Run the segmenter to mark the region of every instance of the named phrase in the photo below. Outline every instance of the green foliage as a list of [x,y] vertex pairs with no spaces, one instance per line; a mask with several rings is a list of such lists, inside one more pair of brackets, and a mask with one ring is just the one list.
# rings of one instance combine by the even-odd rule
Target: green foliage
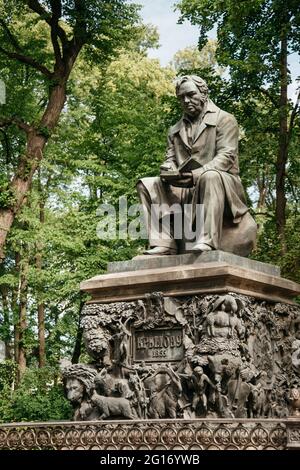
[[43,126],[40,126],[35,129],[37,129],[37,133],[42,136],[46,138],[47,139],[49,139],[51,137],[51,133],[49,129],[47,127]]
[[212,39],[208,39],[203,48],[200,50],[195,46],[188,47],[184,49],[180,50],[175,54],[173,59],[171,63],[174,67],[176,71],[180,73],[185,70],[201,70],[210,69],[211,74],[216,74],[221,75],[224,71],[218,64],[216,59],[217,41]]
[[[289,65],[290,59],[298,59],[300,51],[300,38],[299,34],[300,20],[299,2],[292,0],[246,0],[242,2],[202,0],[181,0],[178,5],[182,15],[181,21],[188,19],[200,28],[199,47],[205,44],[209,32],[214,26],[217,30],[218,44],[216,52],[216,59],[221,66],[227,67],[228,75],[225,86],[227,101],[225,109],[232,112],[236,116],[241,127],[240,164],[242,180],[248,190],[248,200],[252,199],[252,206],[260,219],[261,214],[269,220],[261,227],[260,244],[271,237],[276,239],[276,227],[280,237],[282,258],[277,260],[283,267],[290,254],[290,233],[290,223],[298,220],[290,215],[295,213],[299,204],[299,102],[294,103],[286,97],[286,88],[293,81]],[[277,242],[273,255],[266,245],[267,260],[276,259]],[[297,262],[291,271],[287,270],[289,276],[298,279]],[[263,252],[259,245],[258,251],[263,258]],[[276,226],[269,221],[275,219],[276,214]],[[291,266],[292,257],[286,265]],[[221,101],[225,94],[220,93]]]
[[9,186],[9,182],[7,180],[5,176],[6,175],[0,174],[0,209],[4,209],[11,206],[15,200],[13,192]]
[[6,360],[2,362],[0,362],[0,391],[6,390],[8,388],[6,387],[11,388],[16,379],[17,373],[17,365],[14,361],[10,360]]
[[10,422],[59,420],[71,418],[71,408],[68,402],[64,397],[62,383],[59,382],[59,372],[55,369],[50,367],[46,367],[42,369],[28,369],[17,389],[11,393],[6,386],[0,400],[0,422]]
[[[72,357],[77,330],[80,308],[85,297],[79,293],[80,282],[105,271],[108,261],[132,258],[137,251],[142,241],[120,240],[99,240],[96,229],[99,219],[96,208],[104,201],[118,205],[119,196],[127,195],[130,202],[137,202],[135,187],[137,177],[156,173],[164,156],[170,108],[168,100],[173,94],[174,70],[162,68],[157,61],[148,59],[145,52],[147,45],[155,46],[158,33],[149,27],[139,28],[137,37],[131,37],[130,48],[126,51],[119,49],[119,56],[109,66],[85,61],[85,55],[80,57],[69,81],[69,98],[60,122],[48,144],[39,173],[34,179],[30,196],[20,212],[9,237],[6,261],[1,273],[0,284],[4,286],[8,309],[4,327],[0,332],[1,338],[8,341],[13,335],[13,328],[18,316],[19,302],[17,289],[20,281],[20,268],[28,259],[27,328],[22,340],[26,354],[27,366],[33,368],[37,366],[38,354],[37,321],[37,308],[39,303],[43,303],[45,310],[46,358],[48,364],[56,366],[62,357]],[[37,267],[35,261],[38,251],[42,257],[42,267]],[[21,266],[16,265],[16,252],[21,258]],[[43,84],[36,85],[39,91],[43,89]],[[43,217],[41,222],[41,203],[43,207]],[[8,167],[13,171],[13,165]]]
[[250,258],[252,258],[267,263],[271,263],[280,266],[282,276],[296,282],[300,283],[300,253],[299,249],[300,231],[300,214],[291,212],[288,215],[286,229],[286,234],[287,246],[286,253],[282,256],[280,242],[276,230],[276,226],[274,217],[270,217],[264,222],[262,218],[262,223],[260,228],[257,248]]
[[[172,79],[174,79],[174,72],[170,69],[162,69],[156,60],[150,60],[139,54],[132,52],[122,54],[118,60],[113,62],[107,71],[105,78],[100,87],[95,90],[94,98],[96,117],[92,130],[96,131],[94,142],[98,144],[102,140],[102,146],[95,150],[105,165],[104,173],[110,178],[118,179],[118,185],[114,184],[113,192],[117,191],[118,195],[124,194],[131,195],[135,186],[137,179],[141,176],[157,174],[159,165],[163,158],[166,144],[165,142],[167,129],[163,117],[169,112],[162,98],[173,94]],[[101,133],[105,138],[101,140]]]
[[[281,39],[285,33],[288,45],[288,56],[295,51],[299,56],[300,44],[299,28],[300,24],[299,3],[294,0],[287,0],[283,2],[279,0],[246,0],[242,2],[205,0],[182,0],[177,4],[182,14],[182,20],[188,19],[194,24],[200,26],[199,46],[202,47],[206,43],[208,33],[213,27],[217,27],[218,46],[216,52],[216,58],[219,64],[228,68],[230,75],[228,91],[232,100],[239,101],[242,106],[242,113],[247,116],[256,112],[255,102],[260,101],[278,118],[280,86],[280,56]],[[292,78],[288,70],[288,84]]]

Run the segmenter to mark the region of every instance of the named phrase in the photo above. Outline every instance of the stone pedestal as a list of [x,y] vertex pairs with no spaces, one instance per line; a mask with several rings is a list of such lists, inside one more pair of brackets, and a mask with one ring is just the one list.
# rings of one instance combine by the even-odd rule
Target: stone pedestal
[[300,286],[289,280],[280,277],[280,271],[278,267],[219,251],[213,251],[195,255],[191,254],[155,257],[147,256],[138,257],[132,261],[110,263],[108,267],[108,274],[97,276],[81,284],[81,289],[91,294],[93,302],[109,302],[140,299],[144,298],[148,294],[158,291],[169,297],[197,294],[223,293],[232,292],[270,301],[279,302],[294,303],[294,297],[300,294]]
[[[74,420],[116,420],[122,426],[122,420],[130,419],[134,424],[152,420],[160,422],[171,420],[170,429],[185,429],[184,421],[205,420],[208,429],[219,425],[220,420],[226,420],[222,425],[229,435],[237,420],[248,428],[261,420],[260,429],[266,434],[273,419],[286,424],[287,416],[294,416],[292,426],[299,431],[300,347],[300,310],[294,300],[300,292],[300,286],[280,276],[280,268],[223,252],[215,251],[201,254],[157,257],[138,257],[132,261],[109,264],[108,274],[95,277],[82,283],[81,289],[91,295],[91,299],[83,308],[81,321],[86,349],[91,359],[91,364],[70,366],[64,373],[67,396],[74,403]],[[285,425],[285,436],[290,435],[289,426]],[[283,448],[286,444],[281,444],[277,448]],[[295,438],[292,447],[297,445]]]

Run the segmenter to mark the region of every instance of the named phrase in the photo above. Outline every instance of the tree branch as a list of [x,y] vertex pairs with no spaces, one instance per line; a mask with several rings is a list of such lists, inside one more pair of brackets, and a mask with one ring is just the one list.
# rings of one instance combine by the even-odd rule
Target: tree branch
[[9,118],[0,119],[0,128],[2,128],[7,127],[13,124],[17,125],[20,129],[25,131],[27,133],[31,132],[33,130],[32,126],[31,126],[18,117],[14,116]]
[[275,107],[278,107],[278,103],[276,99],[274,99],[270,92],[267,90],[263,88],[259,87],[255,87],[256,89],[269,98],[269,99]]
[[[53,16],[50,12],[45,9],[39,2],[38,0],[27,0],[27,4],[30,9],[36,13],[50,26],[52,26]],[[67,35],[64,29],[59,25],[57,20],[57,25],[56,27],[57,31],[57,35],[58,35],[62,43],[63,48],[67,47],[68,43],[68,40]],[[59,20],[62,15],[61,14],[61,2],[62,1],[58,0],[57,1],[53,1],[51,2],[52,10],[53,13],[53,9],[57,12],[59,6],[59,10],[60,14],[58,20]],[[56,6],[54,7],[52,6],[52,2]]]
[[2,18],[0,18],[0,24],[3,28],[7,35],[11,43],[15,49],[16,50],[20,52],[22,51],[22,49],[16,37],[13,35],[8,26]]
[[[86,41],[87,34],[86,11],[85,1],[81,0],[74,0],[77,16],[74,27],[74,33],[73,38],[69,41],[65,30],[60,26],[59,21],[62,16],[62,9],[61,0],[50,0],[51,10],[50,12],[41,4],[39,0],[25,0],[29,8],[40,16],[51,28],[51,37],[56,61],[56,65],[60,68],[63,64],[66,68],[64,73],[68,74],[68,70],[77,56],[79,51]],[[62,47],[62,52],[58,42],[58,38],[60,39]]]
[[297,195],[295,191],[294,185],[291,179],[287,173],[286,176],[286,177],[289,183],[291,191],[293,195],[296,202],[297,203],[298,203],[298,199]]
[[87,33],[86,12],[87,14],[85,2],[82,0],[74,0],[77,16],[74,28],[74,38],[75,44],[79,45],[80,48],[83,44],[84,44],[86,40]]
[[2,128],[0,126],[0,132],[2,133],[3,137],[3,146],[5,150],[6,156],[6,162],[7,166],[10,162],[11,160],[11,150],[9,140],[9,138],[6,131]]
[[57,35],[55,31],[55,28],[51,28],[51,39],[53,47],[56,63],[58,64],[62,63],[62,56],[61,51],[58,40],[57,39]]
[[52,15],[51,22],[51,39],[55,56],[57,66],[62,64],[62,55],[58,40],[59,29],[59,25],[58,23],[61,16],[62,15],[61,2],[60,0],[51,0]]
[[17,60],[22,63],[29,65],[39,71],[47,77],[47,78],[52,79],[53,77],[53,73],[45,66],[37,62],[36,60],[29,56],[26,56],[22,54],[8,51],[0,47],[0,53],[1,53],[5,54],[8,58]]

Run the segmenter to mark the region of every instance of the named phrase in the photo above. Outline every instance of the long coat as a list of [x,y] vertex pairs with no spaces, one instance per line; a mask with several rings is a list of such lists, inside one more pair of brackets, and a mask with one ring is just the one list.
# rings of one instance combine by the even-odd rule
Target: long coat
[[[230,210],[234,223],[238,223],[242,215],[248,211],[246,203],[243,189],[239,175],[238,156],[238,138],[239,132],[238,125],[234,116],[220,109],[210,100],[208,100],[206,111],[197,131],[193,143],[189,143],[185,123],[183,118],[170,128],[168,136],[168,146],[166,156],[166,162],[172,161],[176,167],[180,166],[184,161],[191,156],[199,162],[199,168],[201,173],[205,170],[214,170],[218,171],[222,179],[224,185],[226,196],[226,202]],[[158,178],[143,178],[142,181],[146,187],[154,203],[167,202],[173,203],[184,202],[191,200],[190,191],[183,188],[168,187],[169,196],[167,201],[161,201],[161,194],[158,186],[161,184]],[[196,184],[198,170],[192,170],[194,181]]]

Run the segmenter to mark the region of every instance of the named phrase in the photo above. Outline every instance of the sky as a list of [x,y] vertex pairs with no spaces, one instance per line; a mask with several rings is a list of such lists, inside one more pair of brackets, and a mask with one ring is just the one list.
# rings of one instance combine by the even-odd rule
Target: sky
[[[177,0],[128,0],[143,6],[140,13],[143,19],[144,23],[153,25],[157,27],[160,37],[160,41],[161,47],[156,50],[150,50],[148,54],[150,58],[158,58],[162,66],[167,66],[177,51],[189,46],[196,46],[198,41],[199,33],[199,28],[192,25],[187,21],[181,25],[177,24],[180,15],[178,11],[174,12],[174,6]],[[299,55],[293,54],[289,59],[289,63],[292,75],[292,83],[289,87],[289,97],[295,102],[297,91],[297,84],[295,80],[300,74]],[[211,38],[216,36],[212,33]]]
[[182,26],[177,24],[180,15],[178,11],[174,13],[174,5],[177,0],[137,0],[133,3],[137,3],[143,6],[143,7],[140,13],[145,24],[149,23],[157,27],[159,31],[161,47],[157,50],[151,50],[148,55],[152,58],[159,58],[162,66],[166,66],[172,59],[174,55],[178,50],[183,49],[188,46],[193,46],[197,45],[199,33],[198,34],[199,28],[190,24],[189,22],[185,22]]

